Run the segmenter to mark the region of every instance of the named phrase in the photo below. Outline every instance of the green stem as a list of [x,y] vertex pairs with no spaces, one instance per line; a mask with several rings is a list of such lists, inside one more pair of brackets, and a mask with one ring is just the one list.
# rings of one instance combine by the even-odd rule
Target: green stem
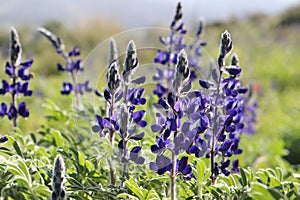
[[[125,176],[127,172],[128,164],[126,160],[123,167],[122,178],[121,187],[125,187],[125,183],[124,179],[125,181]],[[123,144],[123,159],[124,157],[127,161],[127,142],[125,138],[124,137]]]
[[[12,97],[12,102],[13,108],[14,106],[17,110],[17,102],[16,95],[16,91],[14,91],[11,93]],[[16,78],[17,80],[16,72],[16,68],[17,67],[13,66],[13,86],[16,87]],[[12,120],[13,128],[18,127],[17,118],[18,115],[16,115],[16,116],[12,118]]]
[[170,178],[171,196],[171,200],[176,200],[176,156],[174,152],[172,150],[172,169]]

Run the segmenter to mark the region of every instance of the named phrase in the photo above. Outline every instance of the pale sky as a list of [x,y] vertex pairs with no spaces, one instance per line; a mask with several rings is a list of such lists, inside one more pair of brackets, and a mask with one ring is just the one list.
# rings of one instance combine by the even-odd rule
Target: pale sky
[[[134,28],[146,26],[153,26],[157,24],[168,24],[172,18],[178,1],[174,0],[103,0],[99,1],[93,0],[53,0],[49,1],[27,0],[0,0],[0,26],[11,26],[17,24],[22,24],[29,23],[33,25],[42,25],[43,22],[55,19],[71,25],[79,22],[98,17],[103,17],[108,20],[117,21],[126,28]],[[185,21],[198,21],[199,17],[204,17],[208,21],[221,20],[225,20],[233,16],[240,17],[259,12],[274,15],[295,4],[300,3],[300,0],[211,0],[181,0],[183,6],[184,18]]]

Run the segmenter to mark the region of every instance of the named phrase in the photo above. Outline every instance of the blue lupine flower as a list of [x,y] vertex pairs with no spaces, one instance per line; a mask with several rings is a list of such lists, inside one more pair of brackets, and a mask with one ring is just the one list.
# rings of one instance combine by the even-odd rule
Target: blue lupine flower
[[7,140],[8,142],[8,140],[7,136],[1,136],[0,139],[0,143],[5,143]]
[[240,172],[239,171],[239,160],[237,159],[235,160],[233,160],[232,163],[232,171],[236,173]]
[[137,164],[143,164],[145,162],[145,158],[144,158],[140,156],[139,155],[141,151],[142,147],[141,146],[137,146],[133,148],[130,152],[130,153],[129,157],[131,161],[135,162]]
[[29,81],[32,77],[28,69],[33,65],[33,60],[29,60],[25,62],[21,63],[21,57],[22,50],[17,31],[13,27],[11,31],[10,54],[10,62],[7,62],[5,68],[5,72],[8,76],[11,82],[5,81],[7,80],[2,80],[2,88],[0,88],[0,94],[5,95],[6,93],[10,93],[12,97],[12,101],[8,109],[7,106],[3,101],[1,104],[0,117],[8,116],[9,120],[12,120],[13,126],[17,128],[17,117],[20,116],[26,119],[29,115],[29,110],[26,106],[26,102],[21,102],[18,106],[17,102],[17,98],[21,96],[21,95],[26,96],[32,96],[33,91],[29,89]]
[[20,93],[24,95],[25,96],[31,96],[33,92],[33,91],[28,89],[29,87],[29,82],[24,82],[24,83],[19,85],[18,89],[18,93]]
[[6,104],[2,102],[1,105],[0,113],[0,117],[4,117],[7,113],[7,105]]
[[155,162],[150,162],[150,169],[157,172],[160,175],[164,174],[165,172],[173,170],[172,169],[172,164],[170,159],[166,157],[162,154],[161,155],[157,155],[156,160]]
[[132,113],[131,117],[132,116],[134,122],[138,124],[139,126],[144,127],[148,124],[147,123],[145,120],[141,120],[144,118],[146,111],[142,110],[138,111],[137,111],[133,113]]
[[166,139],[164,138],[164,134],[161,134],[160,137],[156,137],[156,144],[151,146],[151,151],[154,153],[160,154],[165,150],[168,148],[172,149],[174,146],[170,139]]
[[97,124],[92,127],[92,130],[96,133],[100,133],[98,134],[102,137],[107,133],[109,132],[111,128],[114,128],[116,130],[120,129],[119,128],[118,124],[116,123],[116,119],[115,121],[113,116],[110,120],[110,118],[103,118],[99,115],[96,115],[96,118]]
[[83,95],[85,91],[86,92],[91,92],[92,90],[93,89],[89,87],[89,81],[87,81],[83,83],[78,83],[76,89],[79,94]]
[[26,107],[26,102],[21,102],[19,105],[18,110],[18,114],[22,116],[24,118],[30,117],[29,116],[29,111]]
[[10,107],[7,113],[7,115],[10,120],[17,117],[17,112],[18,114],[16,107],[12,104],[10,104]]
[[144,93],[144,88],[140,88],[136,89],[135,88],[131,88],[128,93],[128,100],[134,105],[144,105],[146,103],[146,99],[142,97]]
[[15,68],[9,64],[9,62],[6,63],[5,72],[6,74],[11,77],[14,75]]
[[21,66],[18,71],[18,75],[22,80],[26,81],[30,80],[31,76],[30,71],[29,73],[29,69],[33,63],[33,60],[30,60],[24,63],[21,63]]
[[61,90],[61,94],[63,95],[67,95],[71,93],[73,90],[73,85],[71,83],[63,82],[63,90]]
[[177,167],[176,165],[177,173],[181,172],[179,173],[181,173],[185,176],[186,176],[192,173],[192,168],[189,164],[188,166],[188,157],[183,157],[179,160],[177,160]]
[[80,51],[78,46],[75,46],[69,53],[69,57],[76,57],[80,55]]

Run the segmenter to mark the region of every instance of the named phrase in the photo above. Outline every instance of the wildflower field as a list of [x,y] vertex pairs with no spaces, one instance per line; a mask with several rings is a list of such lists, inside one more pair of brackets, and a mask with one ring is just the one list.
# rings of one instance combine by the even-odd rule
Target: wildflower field
[[167,27],[151,27],[124,31],[114,24],[94,22],[88,27],[67,28],[57,22],[48,23],[40,27],[13,27],[9,30],[2,29],[0,33],[0,45],[2,49],[0,76],[0,199],[6,200],[39,199],[104,199],[177,200],[186,199],[256,199],[261,200],[284,199],[300,199],[300,91],[299,22],[295,21],[299,9],[290,10],[279,16],[256,15],[243,20],[233,19],[227,22],[210,24],[201,19],[191,28],[184,23],[184,4],[178,3],[172,13],[165,13],[171,24]]

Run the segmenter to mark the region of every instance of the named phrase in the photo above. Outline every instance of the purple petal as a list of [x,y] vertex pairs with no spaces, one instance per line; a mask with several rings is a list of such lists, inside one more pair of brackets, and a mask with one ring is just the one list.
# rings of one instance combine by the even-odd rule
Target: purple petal
[[139,126],[142,127],[142,128],[147,126],[147,122],[144,120],[142,120],[138,122]]
[[185,175],[189,174],[193,171],[192,170],[191,166],[187,166],[183,171],[182,169],[182,174]]
[[152,127],[151,128],[152,132],[159,132],[163,129],[162,128],[160,125],[154,124],[150,126]]
[[158,169],[158,165],[157,167],[156,163],[152,162],[150,162],[149,166],[150,170],[157,171]]
[[102,130],[100,126],[96,125],[92,126],[93,133],[94,131],[95,133],[101,131]]

